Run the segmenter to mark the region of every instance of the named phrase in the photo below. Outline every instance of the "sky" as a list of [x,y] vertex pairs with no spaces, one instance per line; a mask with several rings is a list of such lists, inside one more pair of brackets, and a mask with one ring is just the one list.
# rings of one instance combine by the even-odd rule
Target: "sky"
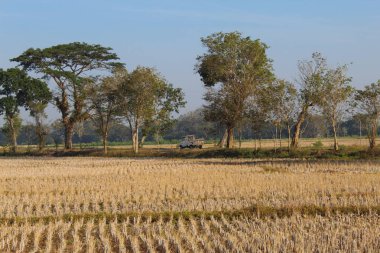
[[[17,56],[30,47],[41,48],[76,41],[102,45],[113,48],[129,70],[133,70],[138,65],[154,67],[171,83],[176,87],[181,87],[186,95],[187,105],[182,113],[193,110],[202,106],[202,95],[204,91],[200,78],[194,71],[197,56],[206,52],[199,39],[213,33],[239,31],[245,36],[249,36],[253,39],[259,39],[269,46],[268,55],[272,59],[275,73],[278,77],[293,81],[297,78],[297,64],[299,60],[310,59],[313,52],[321,52],[332,67],[338,64],[349,64],[349,74],[353,79],[353,86],[360,88],[380,79],[380,1],[376,0],[286,0],[259,1],[255,0],[207,0],[178,1],[170,0],[151,1],[108,0],[0,0],[0,68],[7,68],[15,66],[8,60]],[[49,119],[59,118],[59,112],[52,106],[48,109]]]

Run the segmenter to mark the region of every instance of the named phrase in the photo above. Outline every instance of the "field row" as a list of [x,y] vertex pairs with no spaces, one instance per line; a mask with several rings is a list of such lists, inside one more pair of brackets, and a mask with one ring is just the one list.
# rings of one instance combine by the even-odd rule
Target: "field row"
[[9,226],[4,225],[0,227],[0,250],[8,252],[147,252],[315,252],[376,252],[380,247],[380,215],[364,216],[347,215],[343,216],[322,217],[318,216],[312,217],[293,216],[285,219],[261,219],[250,217],[218,217],[198,218],[188,217],[170,218],[169,220],[148,218],[143,220],[139,217],[135,217],[122,222],[101,220],[96,222],[80,220],[73,222],[60,221],[45,223],[15,225]]

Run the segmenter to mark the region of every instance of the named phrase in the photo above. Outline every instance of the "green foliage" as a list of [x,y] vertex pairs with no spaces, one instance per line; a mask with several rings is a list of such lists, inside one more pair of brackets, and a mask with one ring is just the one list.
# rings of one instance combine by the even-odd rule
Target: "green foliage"
[[51,95],[46,83],[34,78],[28,76],[26,72],[17,68],[10,68],[12,69],[4,70],[0,69],[0,115],[4,114],[7,124],[5,127],[8,136],[10,136],[10,143],[12,144],[12,148],[15,153],[17,145],[17,137],[21,124],[18,116],[20,108],[21,107],[31,111],[31,115],[36,116],[39,111],[43,110],[50,99]]
[[9,120],[6,120],[5,118],[5,122],[1,129],[1,130],[7,138],[9,143],[12,143],[13,139],[12,141],[13,136],[11,135],[15,134],[17,137],[19,133],[22,126],[22,120],[19,114],[15,114],[13,118],[12,127],[10,124]]
[[197,57],[198,64],[194,67],[200,76],[207,89],[204,99],[207,103],[205,107],[205,118],[210,121],[217,122],[227,127],[228,132],[227,147],[233,147],[233,129],[241,124],[247,107],[249,98],[254,96],[259,86],[269,83],[273,80],[272,67],[271,61],[266,54],[267,46],[259,40],[253,40],[249,37],[244,37],[238,32],[233,32],[229,33],[215,33],[201,40],[207,51],[204,55]]
[[119,103],[120,107],[119,111],[121,116],[125,117],[129,123],[132,133],[133,146],[136,153],[138,152],[138,131],[142,126],[145,132],[153,132],[156,134],[168,128],[171,124],[173,111],[178,113],[179,108],[185,106],[184,95],[180,88],[175,88],[164,79],[155,69],[139,66],[129,74],[121,86],[120,93],[119,91],[120,98]]
[[31,48],[27,50],[19,56],[10,60],[16,62],[27,71],[31,71],[42,74],[46,78],[51,78],[56,84],[58,89],[57,96],[54,97],[55,104],[62,114],[62,121],[65,127],[65,147],[69,150],[72,146],[72,138],[74,125],[79,121],[85,120],[88,116],[85,110],[85,106],[86,92],[88,84],[92,82],[92,78],[89,78],[89,74],[96,70],[113,69],[124,65],[115,61],[119,59],[116,54],[111,52],[111,48],[102,46],[97,44],[92,45],[87,43],[73,42],[75,43],[62,44],[43,49],[38,49]]
[[[13,68],[6,70],[0,69],[0,115],[4,114],[7,116],[11,116],[17,114],[19,111],[19,107],[23,107],[26,109],[30,109],[29,104],[35,100],[42,99],[46,99],[40,95],[46,96],[45,92],[48,91],[47,84],[37,79],[32,78],[28,76],[26,72],[17,68]],[[49,91],[47,100],[49,100]]]
[[318,149],[320,149],[324,146],[321,140],[319,140],[315,142],[311,145],[315,148]]

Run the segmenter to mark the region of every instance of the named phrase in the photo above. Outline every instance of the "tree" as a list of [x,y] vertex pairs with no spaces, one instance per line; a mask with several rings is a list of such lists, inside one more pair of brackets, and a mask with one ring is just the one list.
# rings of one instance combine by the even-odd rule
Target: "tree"
[[55,104],[60,111],[65,129],[65,149],[72,149],[72,139],[75,123],[85,119],[86,117],[85,109],[86,87],[90,82],[88,75],[91,71],[111,68],[122,64],[113,61],[119,59],[116,54],[111,52],[111,48],[98,45],[92,45],[85,43],[76,42],[72,43],[58,45],[43,49],[38,49],[31,48],[27,50],[19,56],[11,60],[17,62],[26,70],[42,74],[44,78],[49,78],[53,80],[58,87],[54,95]]
[[322,110],[323,114],[327,119],[330,123],[333,131],[334,141],[334,150],[338,152],[339,148],[337,137],[337,124],[341,121],[344,110],[344,106],[353,91],[353,89],[349,84],[352,79],[346,76],[347,67],[345,64],[344,66],[340,66],[335,69],[329,69],[325,74],[323,78],[323,96],[320,97],[319,104]]
[[240,125],[244,117],[247,102],[250,96],[254,95],[257,86],[270,82],[273,78],[271,60],[267,57],[266,52],[267,46],[259,40],[253,40],[249,37],[244,37],[238,32],[230,33],[215,33],[205,38],[201,38],[203,45],[207,48],[207,52],[197,58],[196,70],[207,89],[204,98],[208,104],[205,106],[206,116],[209,120],[223,124],[227,129],[227,148],[233,148],[233,142],[234,128]]
[[48,133],[49,127],[43,122],[47,117],[45,110],[48,104],[52,100],[52,95],[47,85],[40,85],[34,88],[34,92],[30,94],[27,100],[27,105],[30,111],[30,116],[34,117],[35,125],[35,132],[38,139],[38,147],[40,151],[45,147],[46,139]]
[[171,84],[168,84],[166,80],[152,68],[142,67],[138,66],[134,71],[129,74],[127,79],[123,83],[119,92],[120,96],[121,113],[128,121],[131,131],[133,147],[134,152],[138,154],[139,146],[139,129],[146,123],[156,119],[162,120],[168,117],[170,118],[172,112],[178,112],[179,108],[184,106],[185,104],[182,91],[180,88],[173,88]]
[[122,83],[126,80],[128,72],[124,69],[115,70],[113,75],[102,79],[100,82],[93,82],[90,86],[88,92],[88,97],[90,117],[102,139],[103,147],[104,154],[107,154],[108,148],[107,149],[108,137],[109,131],[112,125],[116,118],[118,110],[118,95],[121,88]]
[[15,153],[17,150],[17,138],[19,134],[22,127],[22,118],[21,120],[19,113],[15,114],[11,117],[5,117],[5,122],[1,130],[7,138],[7,142],[10,143],[11,148],[11,152]]
[[35,133],[38,139],[38,148],[40,151],[43,150],[46,144],[46,137],[47,137],[49,133],[49,129],[47,125],[43,123],[45,118],[46,120],[47,116],[45,110],[47,104],[41,103],[37,103],[39,104],[33,104],[30,111],[30,115],[34,118],[35,123],[34,124]]
[[65,130],[62,121],[63,120],[57,119],[50,125],[51,127],[50,135],[53,140],[55,147],[56,151],[58,151],[58,147],[60,143],[61,144],[64,139]]
[[327,68],[326,59],[324,59],[320,53],[313,53],[312,60],[307,60],[299,62],[298,66],[299,74],[299,81],[300,88],[298,96],[298,103],[299,110],[297,118],[295,125],[291,144],[291,148],[296,148],[298,147],[302,126],[308,114],[310,108],[318,104],[319,100],[323,95],[323,76],[325,75]]
[[277,141],[278,133],[278,128],[280,128],[280,144],[281,142],[281,132],[283,124],[285,124],[287,129],[288,137],[288,149],[290,149],[291,130],[295,115],[296,101],[297,95],[297,91],[293,84],[284,80],[276,80],[268,86],[264,92],[262,92],[265,101],[269,102],[268,106],[269,108],[269,119],[275,127],[275,138]]
[[369,141],[369,146],[372,150],[376,145],[376,139],[378,126],[378,122],[380,115],[380,80],[376,83],[372,83],[371,85],[365,86],[364,90],[359,90],[356,92],[355,99],[357,102],[358,108],[365,116],[367,128],[367,134]]
[[268,86],[262,86],[257,89],[254,97],[250,97],[248,101],[248,106],[245,116],[248,120],[249,124],[253,130],[255,142],[255,151],[257,151],[257,140],[259,140],[259,145],[261,149],[262,133],[268,119],[268,115],[271,109],[271,98],[267,97],[270,94],[268,90]]
[[26,72],[17,68],[10,68],[12,69],[4,70],[0,69],[0,115],[4,113],[7,124],[7,128],[11,139],[12,152],[17,152],[17,136],[19,128],[17,121],[20,107],[24,107],[26,110],[31,109],[31,105],[36,101],[43,101],[45,96],[44,92],[48,89],[46,83],[34,78],[29,77]]

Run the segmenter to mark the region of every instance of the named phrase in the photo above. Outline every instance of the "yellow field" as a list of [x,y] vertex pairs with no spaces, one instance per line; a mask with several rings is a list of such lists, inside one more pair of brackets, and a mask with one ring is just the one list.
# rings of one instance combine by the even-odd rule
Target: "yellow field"
[[268,252],[279,251],[312,252],[360,251],[375,252],[380,248],[380,163],[375,161],[367,162],[300,161],[280,160],[265,161],[208,159],[190,160],[156,159],[82,158],[15,158],[0,160],[0,252],[215,252]]

